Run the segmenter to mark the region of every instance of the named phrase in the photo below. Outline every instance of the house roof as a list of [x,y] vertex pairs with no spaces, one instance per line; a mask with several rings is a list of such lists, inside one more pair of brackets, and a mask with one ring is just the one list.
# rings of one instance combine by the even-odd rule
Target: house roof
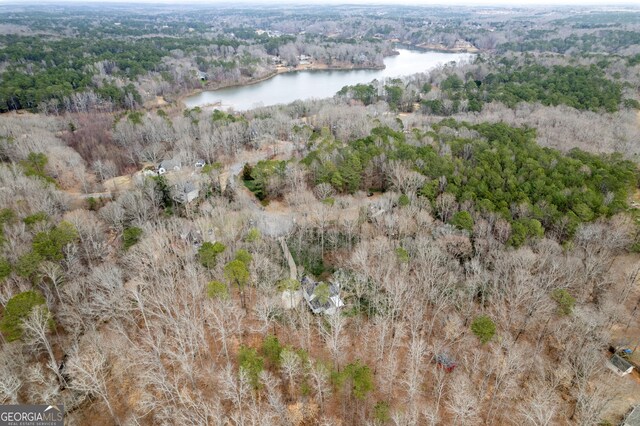
[[436,355],[436,362],[446,367],[449,367],[457,365],[456,364],[454,360],[450,358],[447,354],[446,354],[441,353]]
[[190,181],[175,184],[172,189],[173,199],[178,202],[182,203],[189,202],[199,195],[197,191],[199,190],[197,185]]
[[625,418],[625,419],[622,425],[625,426],[640,426],[640,405],[636,405],[632,410]]
[[630,368],[634,366],[633,365],[623,358],[619,356],[615,353],[610,359],[611,364],[612,364],[621,371],[626,371]]
[[180,162],[176,160],[163,160],[158,166],[158,168],[163,168],[166,170],[174,169],[176,166],[178,167],[182,166]]
[[198,189],[196,185],[192,182],[188,181],[180,184],[176,184],[176,190],[180,192],[188,193]]
[[339,287],[333,283],[328,283],[329,296],[326,302],[322,303],[316,295],[315,292],[316,288],[323,283],[315,281],[306,276],[301,279],[301,285],[305,298],[305,299],[314,313],[323,312],[334,308],[338,308],[345,305],[340,297]]

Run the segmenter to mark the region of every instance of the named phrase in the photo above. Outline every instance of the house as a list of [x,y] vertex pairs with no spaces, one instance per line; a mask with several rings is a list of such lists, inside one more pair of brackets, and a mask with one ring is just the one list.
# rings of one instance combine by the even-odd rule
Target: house
[[447,354],[441,353],[436,355],[435,360],[438,366],[442,368],[447,372],[451,372],[455,369],[457,365],[454,360],[450,358]]
[[200,248],[202,245],[204,239],[200,230],[196,230],[191,228],[184,231],[180,233],[180,238],[188,244],[193,246],[196,248]]
[[619,376],[621,377],[631,373],[633,369],[633,365],[623,358],[616,354],[614,354],[607,363],[607,367]]
[[307,55],[302,54],[300,55],[299,56],[299,64],[302,65],[309,65],[311,62],[311,57]]
[[187,182],[175,184],[172,189],[172,198],[177,202],[183,204],[189,203],[195,199],[199,196],[199,189],[197,185],[192,182],[188,181]]
[[195,161],[194,166],[197,169],[202,169],[206,165],[206,161],[203,159],[199,159]]
[[345,305],[340,296],[339,286],[334,283],[329,283],[317,282],[306,276],[304,276],[301,282],[303,297],[314,314],[325,313],[323,314],[332,315],[338,313],[339,309]]
[[640,426],[640,405],[635,405],[632,409],[625,417],[623,422],[619,425],[624,426]]
[[158,165],[157,170],[158,175],[162,175],[170,171],[177,171],[181,169],[181,164],[179,161],[173,160],[164,160]]

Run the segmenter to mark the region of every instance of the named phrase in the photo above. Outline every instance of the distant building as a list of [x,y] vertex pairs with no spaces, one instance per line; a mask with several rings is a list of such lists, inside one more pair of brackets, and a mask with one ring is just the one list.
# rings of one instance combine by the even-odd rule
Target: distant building
[[607,363],[607,367],[619,376],[624,376],[631,373],[634,368],[632,364],[623,358],[616,354],[614,354]]
[[299,64],[302,65],[309,65],[311,62],[311,57],[307,55],[302,54],[300,55],[299,56]]
[[201,247],[203,242],[203,237],[201,231],[193,229],[188,229],[180,234],[180,238],[188,244],[193,246],[197,248]]
[[197,185],[192,182],[185,182],[174,185],[172,192],[172,198],[177,202],[183,204],[189,203],[195,199],[199,196],[199,189]]
[[177,171],[181,169],[181,164],[179,161],[173,160],[164,160],[158,165],[157,170],[158,175],[162,175],[170,171]]
[[435,360],[438,366],[439,366],[448,372],[452,372],[456,367],[457,366],[456,362],[452,359],[446,354],[441,353],[436,355]]
[[[316,282],[305,275],[301,282],[303,297],[314,314],[325,313],[323,314],[332,315],[338,313],[340,308],[345,305],[340,296],[339,287],[333,283]],[[321,293],[326,292],[325,295]]]

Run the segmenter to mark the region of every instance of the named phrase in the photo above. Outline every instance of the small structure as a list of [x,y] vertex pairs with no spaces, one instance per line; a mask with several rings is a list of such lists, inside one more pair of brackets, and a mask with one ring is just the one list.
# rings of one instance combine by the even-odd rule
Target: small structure
[[301,282],[303,297],[314,314],[325,313],[323,314],[332,315],[338,313],[340,308],[344,306],[344,303],[340,297],[339,286],[333,283],[316,282],[305,275]]
[[309,65],[311,62],[311,57],[307,55],[302,54],[300,55],[299,56],[299,64],[302,65]]
[[186,244],[194,246],[196,248],[200,248],[203,243],[203,238],[202,234],[199,230],[189,229],[180,234],[180,237]]
[[631,373],[633,369],[633,365],[623,358],[616,354],[614,354],[607,363],[607,367],[619,376],[622,377],[626,375]]
[[183,204],[189,203],[195,199],[199,196],[199,189],[197,185],[192,182],[188,181],[189,182],[179,183],[173,186],[172,197],[176,202]]
[[202,169],[206,165],[206,161],[203,159],[199,159],[195,161],[194,166],[197,169]]
[[173,160],[164,160],[158,165],[157,170],[158,175],[162,175],[170,171],[179,171],[181,168],[181,164],[179,161]]
[[436,355],[435,360],[438,366],[439,366],[448,372],[452,372],[456,367],[457,365],[454,360],[450,358],[447,354],[442,353]]
[[625,417],[623,423],[622,421],[621,426],[640,426],[640,405],[635,405],[631,410]]

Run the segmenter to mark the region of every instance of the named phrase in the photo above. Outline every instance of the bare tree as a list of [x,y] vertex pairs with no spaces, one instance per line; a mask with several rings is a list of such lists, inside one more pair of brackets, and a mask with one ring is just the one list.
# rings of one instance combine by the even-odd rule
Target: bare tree
[[330,380],[330,371],[322,362],[313,362],[309,362],[308,374],[312,381],[313,387],[315,391],[316,398],[320,405],[321,411],[323,411],[325,402],[331,391]]
[[411,195],[416,193],[417,189],[423,185],[426,179],[423,175],[413,170],[409,166],[398,161],[393,161],[387,165],[387,173],[393,187],[395,188],[403,194]]
[[533,426],[549,426],[554,424],[554,420],[557,410],[557,404],[555,400],[554,389],[548,387],[546,383],[541,381],[531,385],[529,390],[530,394],[525,403],[520,406],[518,410],[518,415],[526,425]]
[[450,395],[447,407],[453,416],[453,423],[461,425],[471,425],[478,424],[480,419],[478,415],[480,411],[479,401],[475,394],[472,384],[466,374],[458,374],[450,381]]
[[102,399],[115,422],[120,424],[111,403],[107,385],[109,365],[108,354],[105,349],[104,343],[100,337],[95,332],[91,332],[83,338],[83,341],[73,346],[69,354],[69,357],[66,363],[66,370],[69,377],[69,388],[82,393],[99,397]]
[[238,373],[234,372],[233,367],[229,364],[221,370],[218,378],[220,382],[222,395],[225,399],[231,402],[235,410],[235,416],[237,419],[237,424],[245,424],[246,413],[248,409],[247,404],[251,394],[252,386],[246,372],[241,369]]
[[294,351],[284,348],[280,355],[280,367],[282,372],[286,378],[289,394],[291,399],[294,400],[296,380],[301,374],[302,363],[298,354]]
[[456,200],[454,195],[447,193],[443,193],[438,196],[435,203],[436,211],[440,219],[444,222],[448,222],[452,215],[457,211],[458,207]]
[[34,308],[26,319],[22,322],[23,336],[25,343],[33,347],[37,350],[43,347],[49,357],[48,368],[55,373],[58,378],[60,385],[64,386],[66,383],[59,370],[59,366],[52,349],[47,333],[51,330],[53,322],[53,317],[45,305],[41,305]]
[[244,315],[244,311],[237,307],[232,301],[228,300],[219,300],[207,305],[207,316],[210,318],[209,325],[216,333],[221,343],[225,357],[229,362],[229,351],[228,349],[229,339],[236,335],[242,328],[242,320]]
[[347,343],[346,329],[346,318],[339,314],[328,315],[323,318],[318,320],[320,333],[324,339],[325,343],[331,354],[333,362],[339,367],[341,365],[344,358],[344,350]]
[[18,393],[23,385],[24,379],[20,373],[26,362],[21,352],[21,348],[17,345],[4,345],[0,350],[0,403],[7,404],[18,404]]

